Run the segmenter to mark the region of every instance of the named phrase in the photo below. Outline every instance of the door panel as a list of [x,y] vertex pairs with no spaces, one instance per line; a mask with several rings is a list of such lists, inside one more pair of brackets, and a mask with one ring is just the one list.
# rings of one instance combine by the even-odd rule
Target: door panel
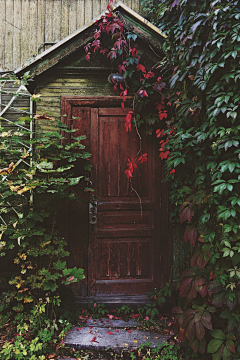
[[[81,101],[76,98],[70,99],[66,98],[63,102],[63,113],[67,112],[67,117],[64,121],[70,126],[80,129],[74,136],[86,134],[87,138],[85,142],[86,147],[92,154],[91,160],[92,166],[91,180],[94,188],[94,197],[97,203],[97,223],[89,225],[88,233],[89,239],[87,243],[88,250],[86,253],[86,242],[83,246],[83,254],[79,255],[77,250],[75,256],[80,257],[87,276],[87,293],[92,296],[109,295],[142,295],[169,279],[171,246],[169,241],[167,205],[168,201],[167,186],[161,183],[163,172],[163,165],[159,158],[154,136],[147,136],[141,132],[141,142],[134,126],[129,134],[125,129],[125,116],[129,109],[121,110],[119,100],[108,107],[105,105],[99,106],[96,100]],[[136,157],[139,151],[142,146],[142,152],[148,154],[148,161],[142,164],[138,164],[138,168],[134,173],[130,183],[125,174],[128,156]],[[75,235],[69,237],[69,241],[79,248],[86,240],[86,229],[82,240],[77,234],[77,229],[86,228],[86,205],[80,210],[85,212],[83,218],[84,224],[76,223],[70,233]],[[164,196],[166,200],[162,203]],[[74,246],[70,245],[71,250]]]
[[93,126],[98,128],[97,140],[91,148],[95,161],[93,172],[97,172],[95,185],[98,204],[98,221],[91,230],[91,251],[94,261],[89,263],[89,272],[90,276],[89,289],[91,295],[116,294],[116,293],[129,295],[146,293],[153,286],[154,280],[153,258],[154,254],[154,236],[155,196],[154,185],[155,177],[153,173],[154,164],[153,147],[149,139],[141,134],[143,150],[148,153],[148,163],[139,164],[132,180],[132,187],[125,174],[128,156],[135,157],[141,147],[139,137],[134,127],[130,134],[125,131],[125,115],[120,108],[102,108],[96,111],[91,121]]

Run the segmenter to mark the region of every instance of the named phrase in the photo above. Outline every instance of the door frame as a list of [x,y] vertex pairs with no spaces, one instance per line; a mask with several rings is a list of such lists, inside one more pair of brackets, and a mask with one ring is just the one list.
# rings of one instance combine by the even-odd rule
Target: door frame
[[[161,277],[159,285],[163,285],[167,281],[171,280],[172,260],[172,243],[170,227],[169,214],[169,203],[168,186],[166,182],[163,182],[160,200],[160,208],[162,227],[161,231],[166,234],[168,240],[163,244],[163,248],[161,252],[165,256],[161,256],[159,270]],[[83,107],[92,107],[94,112],[94,108],[107,107],[113,107],[117,106],[121,107],[122,98],[119,96],[91,96],[71,95],[66,96],[61,96],[61,119],[64,124],[68,125],[71,119],[67,116],[71,113],[71,107],[75,105]],[[133,97],[127,96],[125,106],[130,107],[133,100]],[[90,282],[93,281],[89,273],[88,274],[88,297],[91,286]],[[70,141],[70,134],[65,132],[66,142]],[[88,248],[90,248],[91,235],[89,227],[89,239]],[[90,123],[90,131],[94,131],[94,127]],[[164,176],[164,170],[162,170],[162,179]],[[88,251],[88,256],[92,256],[91,255]],[[92,158],[94,162],[96,160]]]

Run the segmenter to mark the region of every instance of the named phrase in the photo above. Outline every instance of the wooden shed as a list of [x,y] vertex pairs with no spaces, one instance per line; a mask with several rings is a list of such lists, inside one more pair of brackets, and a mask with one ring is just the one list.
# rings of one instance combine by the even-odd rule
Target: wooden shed
[[[148,154],[148,161],[139,167],[137,176],[133,180],[133,186],[141,198],[141,207],[138,195],[130,189],[128,180],[124,174],[129,153],[137,153],[139,146],[139,139],[135,129],[130,133],[126,132],[124,124],[126,114],[129,109],[122,110],[120,105],[121,99],[114,93],[112,85],[108,81],[109,75],[113,70],[108,62],[101,62],[98,56],[89,63],[85,58],[84,46],[93,39],[95,23],[99,16],[38,56],[29,63],[16,71],[16,76],[21,77],[27,70],[35,76],[29,84],[29,92],[41,94],[40,100],[36,106],[36,113],[44,112],[52,115],[56,121],[60,119],[70,127],[77,128],[79,135],[85,134],[87,138],[84,143],[91,154],[92,173],[88,175],[95,191],[93,196],[82,205],[73,202],[65,205],[61,230],[67,239],[70,253],[69,265],[84,268],[86,279],[73,287],[75,295],[89,299],[104,299],[111,302],[118,301],[138,302],[145,301],[147,293],[170,279],[172,270],[172,247],[169,229],[168,200],[167,184],[161,182],[164,173],[163,164],[158,155],[158,147],[155,137],[142,134],[142,146]],[[115,7],[114,11],[119,13],[127,27],[138,36],[138,48],[148,68],[158,62],[162,54],[162,46],[165,36],[154,26],[135,12],[120,2]],[[50,131],[54,121],[40,120],[35,125],[37,131]]]

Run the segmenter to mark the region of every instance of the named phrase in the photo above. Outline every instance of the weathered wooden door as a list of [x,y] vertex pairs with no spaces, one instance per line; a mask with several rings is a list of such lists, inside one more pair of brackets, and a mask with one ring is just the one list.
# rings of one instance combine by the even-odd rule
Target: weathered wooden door
[[[74,128],[79,128],[78,135],[87,134],[86,147],[92,154],[91,160],[92,168],[91,179],[92,185],[95,190],[91,198],[90,212],[87,216],[87,208],[80,210],[83,223],[75,219],[74,223],[70,220],[71,231],[70,242],[70,252],[74,252],[75,260],[72,265],[83,266],[87,275],[85,295],[140,295],[145,294],[162,282],[169,279],[171,263],[171,247],[168,230],[168,201],[167,186],[161,182],[163,171],[162,164],[158,156],[158,149],[153,136],[147,136],[141,132],[141,145],[139,137],[134,127],[130,133],[126,132],[124,123],[126,114],[129,109],[121,110],[119,98],[65,98],[63,100],[63,113],[68,115],[62,120]],[[136,157],[141,146],[143,152],[148,154],[148,161],[138,165],[130,183],[125,174],[128,156]],[[86,234],[86,218],[88,222],[88,241],[81,241],[81,233]],[[75,218],[78,208],[70,207],[70,218]],[[78,259],[82,258],[80,265]]]

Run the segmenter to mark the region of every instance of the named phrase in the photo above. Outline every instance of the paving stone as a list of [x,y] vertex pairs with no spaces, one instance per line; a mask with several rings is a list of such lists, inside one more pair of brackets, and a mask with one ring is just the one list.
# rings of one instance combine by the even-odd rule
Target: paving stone
[[75,348],[76,349],[89,350],[104,351],[108,349],[118,352],[136,349],[145,342],[150,342],[152,347],[156,347],[160,343],[164,343],[167,341],[168,337],[155,332],[148,332],[135,329],[131,330],[127,330],[128,327],[136,327],[136,322],[132,321],[132,319],[128,322],[121,320],[109,320],[113,326],[106,326],[104,322],[98,321],[90,318],[86,327],[73,327],[70,333],[66,335],[64,342],[66,346]]

